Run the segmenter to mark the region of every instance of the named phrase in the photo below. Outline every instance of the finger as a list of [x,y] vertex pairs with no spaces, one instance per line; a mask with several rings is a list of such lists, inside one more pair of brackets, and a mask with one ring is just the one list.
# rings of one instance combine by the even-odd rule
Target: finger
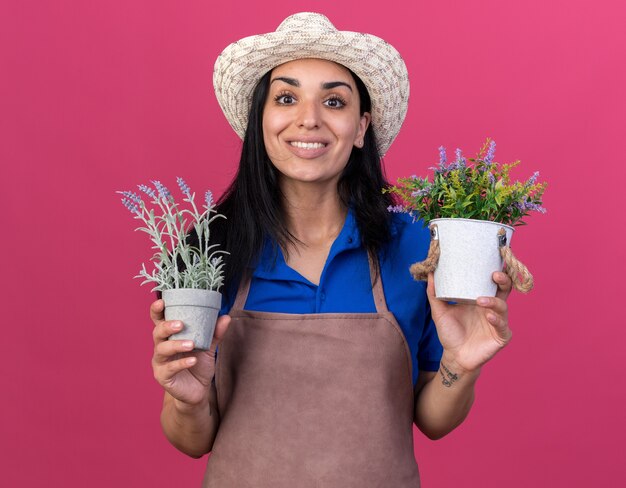
[[504,317],[490,311],[486,315],[487,320],[494,329],[499,337],[503,339],[506,342],[510,341],[512,336],[512,332],[508,325],[508,320]]
[[232,318],[228,315],[222,315],[217,319],[214,335],[211,344],[209,348],[209,353],[213,356],[215,356],[215,352],[217,347],[221,341],[225,334],[229,326]]
[[154,351],[153,361],[156,363],[163,363],[169,361],[177,354],[188,352],[193,350],[193,341],[187,340],[166,340],[156,344]]
[[477,297],[476,303],[479,307],[490,309],[494,312],[500,315],[506,315],[508,311],[508,306],[506,302],[502,298],[496,297]]
[[431,271],[429,274],[428,272],[427,285],[427,296],[430,298],[434,298],[435,296],[434,279],[434,275]]
[[492,278],[494,282],[499,286],[496,292],[496,297],[506,300],[511,292],[512,288],[512,281],[510,277],[506,273],[498,271],[493,273]]
[[158,322],[155,326],[153,330],[153,337],[155,345],[159,343],[168,339],[172,335],[182,330],[183,326],[182,322],[174,320],[175,321],[164,321]]
[[164,320],[164,300],[160,299],[153,302],[150,307],[150,317],[156,326],[157,323]]
[[431,315],[435,316],[439,315],[445,312],[447,306],[450,306],[440,300],[436,297],[434,282],[434,273],[428,273],[427,296],[430,302],[431,310]]
[[182,371],[191,367],[196,364],[197,360],[196,356],[190,356],[164,363],[154,368],[154,377],[161,385],[165,385],[171,381],[174,376]]

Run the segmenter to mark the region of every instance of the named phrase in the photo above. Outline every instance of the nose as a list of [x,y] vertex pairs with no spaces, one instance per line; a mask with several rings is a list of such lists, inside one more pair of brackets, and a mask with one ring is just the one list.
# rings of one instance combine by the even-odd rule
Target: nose
[[314,129],[319,127],[321,122],[320,119],[320,107],[313,101],[302,101],[299,105],[299,109],[297,123],[298,127],[309,129]]

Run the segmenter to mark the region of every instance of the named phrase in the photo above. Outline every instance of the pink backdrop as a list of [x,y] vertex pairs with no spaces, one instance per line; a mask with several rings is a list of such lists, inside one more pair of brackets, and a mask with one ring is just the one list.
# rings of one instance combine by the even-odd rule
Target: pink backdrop
[[438,145],[474,154],[486,136],[496,138],[498,161],[522,160],[519,179],[537,170],[551,183],[544,200],[549,213],[530,217],[530,225],[516,231],[514,249],[535,275],[537,288],[529,295],[512,294],[509,313],[515,340],[483,370],[470,419],[445,439],[433,442],[416,433],[416,451],[425,487],[559,487],[614,486],[626,476],[623,460],[624,418],[624,320],[620,305],[624,270],[623,236],[624,148],[626,66],[625,9],[623,1],[559,0],[388,1],[365,6],[362,0],[234,2],[133,0],[100,2],[19,0],[0,2],[0,178],[3,336],[0,432],[0,458],[3,486],[124,487],[198,486],[205,464],[176,452],[161,434],[158,420],[162,394],[150,370],[152,326],[147,311],[153,296],[132,277],[149,251],[146,236],[131,232],[134,223],[113,192],[157,177],[174,188],[176,175],[184,176],[194,190],[221,193],[234,173],[240,143],[221,114],[211,88],[212,63],[223,47],[242,36],[273,30],[287,14],[310,9],[326,13],[339,28],[372,32],[394,44],[406,59],[412,83],[409,111],[403,130],[386,158],[388,177],[425,172],[436,161]]

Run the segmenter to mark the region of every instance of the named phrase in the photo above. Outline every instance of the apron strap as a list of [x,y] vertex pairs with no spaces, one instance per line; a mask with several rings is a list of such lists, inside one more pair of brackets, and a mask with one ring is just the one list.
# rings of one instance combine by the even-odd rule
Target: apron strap
[[244,272],[240,283],[238,288],[236,297],[233,305],[230,311],[239,311],[243,310],[247,299],[250,287],[252,274],[251,269],[247,268]]
[[370,275],[372,286],[373,297],[377,313],[381,313],[388,312],[388,309],[383,289],[382,282],[382,277],[379,272],[378,278],[376,278],[375,267],[375,263],[371,255],[368,252],[368,259],[370,270]]

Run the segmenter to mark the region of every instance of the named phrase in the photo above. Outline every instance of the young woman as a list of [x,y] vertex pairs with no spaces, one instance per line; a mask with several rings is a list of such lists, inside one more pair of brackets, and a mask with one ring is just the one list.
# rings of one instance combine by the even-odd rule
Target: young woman
[[379,191],[385,185],[380,158],[394,139],[405,116],[409,86],[404,63],[393,47],[371,35],[338,31],[323,15],[306,13],[288,17],[274,33],[246,38],[228,47],[217,60],[214,76],[216,94],[228,120],[244,141],[238,174],[218,207],[229,218],[219,231],[229,256],[223,310],[210,351],[197,353],[190,342],[166,340],[183,325],[163,318],[163,301],[152,303],[155,350],[153,360],[154,376],[166,391],[161,421],[167,438],[180,450],[197,458],[211,451],[204,486],[229,487],[350,487],[387,486],[399,488],[419,486],[419,475],[413,452],[412,423],[431,439],[440,438],[458,426],[470,411],[480,368],[510,340],[506,301],[511,285],[505,273],[493,273],[499,289],[496,297],[480,299],[477,305],[453,305],[435,299],[431,275],[428,284],[412,281],[407,267],[425,257],[429,243],[429,232],[406,216],[387,213],[390,200]]

